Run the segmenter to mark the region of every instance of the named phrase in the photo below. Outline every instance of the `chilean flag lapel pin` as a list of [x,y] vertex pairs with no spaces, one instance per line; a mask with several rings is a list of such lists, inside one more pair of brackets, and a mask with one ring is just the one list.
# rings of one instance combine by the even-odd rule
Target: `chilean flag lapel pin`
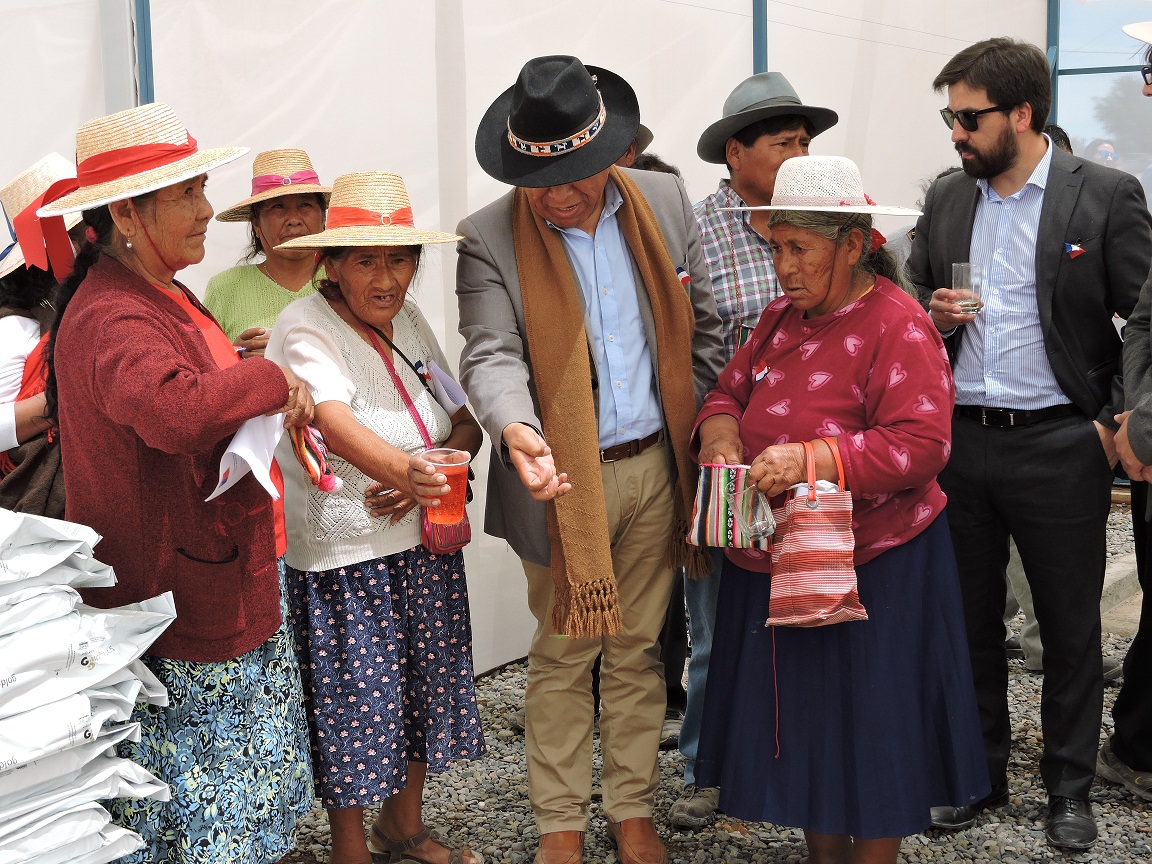
[[1079,243],[1066,243],[1064,245],[1066,253],[1067,253],[1070,259],[1074,259],[1080,255],[1085,251]]
[[676,273],[677,277],[683,286],[687,287],[691,281],[691,278],[687,270],[683,267],[676,267]]

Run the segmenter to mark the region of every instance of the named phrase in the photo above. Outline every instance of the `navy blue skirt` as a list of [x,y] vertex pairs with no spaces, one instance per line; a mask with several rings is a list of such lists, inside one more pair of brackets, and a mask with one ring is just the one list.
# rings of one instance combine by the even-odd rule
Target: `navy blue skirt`
[[695,775],[697,786],[720,786],[720,810],[738,818],[866,839],[907,836],[928,828],[930,806],[970,804],[990,792],[967,647],[958,577],[946,519],[941,515],[922,534],[857,568],[859,594],[870,620],[810,628],[766,627],[771,577],[724,562]]

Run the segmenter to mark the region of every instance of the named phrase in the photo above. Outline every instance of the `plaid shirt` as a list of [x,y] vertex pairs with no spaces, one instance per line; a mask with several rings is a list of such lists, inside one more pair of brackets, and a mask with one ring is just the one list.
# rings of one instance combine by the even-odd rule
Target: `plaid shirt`
[[740,324],[754,329],[765,306],[781,294],[767,241],[751,227],[749,212],[719,212],[720,207],[746,206],[744,202],[725,179],[714,194],[695,205],[694,212],[700,231],[703,251],[712,281],[712,288],[722,323],[727,362],[731,360],[740,344]]

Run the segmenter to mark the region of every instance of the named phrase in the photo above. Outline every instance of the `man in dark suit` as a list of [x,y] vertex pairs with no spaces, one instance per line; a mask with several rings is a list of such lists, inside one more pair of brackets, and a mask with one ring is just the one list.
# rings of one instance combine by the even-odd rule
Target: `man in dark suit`
[[584,66],[575,57],[553,56],[528,61],[514,86],[492,103],[477,132],[476,155],[486,173],[517,188],[461,222],[457,283],[461,332],[467,341],[461,359],[461,380],[493,444],[484,530],[506,539],[524,563],[530,608],[539,623],[530,646],[525,708],[529,795],[541,837],[535,864],[580,864],[591,790],[593,721],[590,669],[601,652],[601,730],[603,809],[622,864],[664,864],[668,859],[652,818],[665,699],[658,642],[678,558],[688,558],[684,539],[695,483],[687,448],[696,412],[722,366],[720,327],[694,218],[682,183],[672,175],[612,167],[636,138],[640,114],[631,86],[608,70]]
[[[1135,177],[1067,155],[1041,133],[1051,104],[1050,70],[1040,48],[999,37],[973,45],[951,59],[934,81],[936,90],[947,89],[948,107],[942,111],[965,170],[936,181],[926,197],[908,267],[950,352],[956,392],[951,459],[939,479],[949,498],[948,516],[961,577],[970,652],[993,791],[989,797],[964,808],[933,808],[933,825],[966,828],[981,810],[1005,805],[1011,732],[1007,700],[1007,666],[1002,620],[1009,535],[1016,540],[1031,589],[1045,650],[1042,713],[1045,750],[1039,767],[1049,795],[1048,841],[1059,848],[1086,849],[1098,835],[1088,800],[1094,776],[1103,698],[1099,606],[1106,561],[1106,536],[1117,412],[1124,406],[1119,366],[1121,344],[1111,319],[1132,312],[1152,256],[1152,221]],[[972,262],[984,308],[966,314],[964,292],[952,288],[951,269],[955,262]]]

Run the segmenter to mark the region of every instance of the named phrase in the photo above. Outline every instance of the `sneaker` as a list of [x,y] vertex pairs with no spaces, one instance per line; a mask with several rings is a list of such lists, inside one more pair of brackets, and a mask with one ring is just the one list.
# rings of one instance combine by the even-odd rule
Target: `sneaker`
[[719,788],[703,788],[690,784],[684,787],[679,798],[669,809],[669,820],[674,826],[691,829],[698,829],[707,825],[713,818],[718,808]]
[[670,750],[678,747],[679,736],[683,722],[683,713],[673,709],[669,709],[662,725],[661,735],[659,746],[660,750]]
[[1123,667],[1121,662],[1111,657],[1105,656],[1103,659],[1103,679],[1106,685],[1123,682]]
[[525,733],[525,709],[522,708],[508,715],[508,723],[510,728],[516,733],[522,735]]
[[1109,739],[1103,744],[1098,753],[1096,768],[1097,776],[1111,782],[1122,786],[1141,799],[1152,802],[1152,772],[1138,771],[1129,767],[1124,763],[1113,753]]

